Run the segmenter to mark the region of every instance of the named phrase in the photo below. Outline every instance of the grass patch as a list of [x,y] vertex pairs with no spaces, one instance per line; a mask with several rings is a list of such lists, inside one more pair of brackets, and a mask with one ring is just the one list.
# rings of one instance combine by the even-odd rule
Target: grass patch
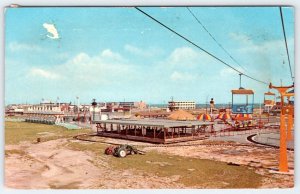
[[69,184],[61,185],[53,184],[54,183],[50,184],[49,183],[49,187],[52,189],[79,189],[79,186],[78,185],[82,183],[78,181],[70,183]]
[[147,152],[146,155],[130,155],[124,158],[119,158],[112,156],[107,156],[104,154],[104,150],[108,145],[96,143],[89,143],[71,142],[67,144],[71,149],[85,151],[90,151],[96,153],[94,164],[98,164],[96,160],[100,160],[108,162],[110,166],[118,170],[134,169],[141,172],[147,176],[151,176],[155,175],[161,177],[180,176],[179,180],[175,182],[181,183],[189,187],[204,188],[256,188],[260,186],[262,182],[262,176],[254,172],[255,171],[244,166],[235,166],[227,165],[227,163],[210,160],[200,159],[170,155],[159,153],[155,151]]
[[260,186],[262,180],[262,176],[244,166],[233,166],[227,165],[227,163],[209,160],[167,155],[152,151],[147,153],[146,155],[135,155],[124,158],[112,158],[111,163],[116,169],[126,169],[130,168],[163,177],[169,177],[175,175],[180,175],[179,182],[187,186],[201,188],[205,187],[212,188],[256,188]]
[[[22,141],[27,141],[36,142],[37,138],[40,137],[42,142],[43,141],[47,141],[62,138],[71,137],[78,134],[88,132],[90,132],[90,129],[83,129],[69,130],[63,127],[54,125],[39,124],[35,123],[19,122],[12,122],[6,121],[5,124],[5,144],[17,144]],[[43,133],[44,132],[53,133],[50,135],[44,136],[39,134],[39,133]]]
[[25,151],[21,150],[13,149],[11,150],[5,150],[5,155],[10,155],[15,154],[23,156],[26,154]]
[[83,142],[85,143],[77,142],[69,142],[65,144],[67,145],[66,146],[74,150],[79,151],[90,151],[98,155],[104,155],[104,151],[107,146],[108,148],[108,145],[106,144],[90,142]]
[[5,156],[16,155],[18,155],[22,157],[27,159],[34,160],[34,158],[26,153],[24,150],[13,149],[11,150],[5,150]]

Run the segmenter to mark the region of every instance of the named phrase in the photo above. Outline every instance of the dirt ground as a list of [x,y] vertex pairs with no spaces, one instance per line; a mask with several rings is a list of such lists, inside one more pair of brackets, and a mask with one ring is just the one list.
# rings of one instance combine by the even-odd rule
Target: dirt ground
[[[133,169],[123,170],[114,169],[105,158],[89,151],[78,151],[65,146],[68,142],[79,141],[63,138],[39,143],[22,142],[17,145],[6,145],[5,168],[5,185],[10,188],[29,189],[43,189],[52,188],[56,189],[63,188],[79,188],[83,189],[87,188],[91,189],[95,188],[124,189],[128,188],[132,189],[139,188],[170,188],[174,189],[179,188],[186,188],[185,185],[177,183],[179,176],[165,177],[158,177],[154,175],[149,176],[142,172],[137,171]],[[226,145],[223,141],[223,146],[211,146],[207,145],[201,146],[175,147],[151,147],[143,148],[143,150],[148,151],[154,150],[163,153],[188,157],[193,158],[209,159],[218,161],[229,162],[236,164],[249,166],[254,169],[256,173],[263,175],[263,183],[261,188],[280,188],[293,187],[294,183],[294,178],[293,174],[294,164],[293,152],[289,151],[289,162],[290,174],[280,174],[272,173],[272,169],[276,169],[278,165],[278,149],[268,148],[238,146]],[[123,141],[108,139],[109,142],[128,143],[128,141]],[[142,143],[135,143],[140,146],[149,145]],[[85,141],[80,143],[85,144]],[[97,162],[95,163],[95,157]]]
[[[172,177],[166,178],[151,176],[146,176],[142,173],[138,173],[132,170],[114,170],[104,161],[100,164],[96,165],[92,162],[93,160],[94,154],[90,152],[76,151],[68,149],[63,146],[67,141],[66,139],[59,139],[35,144],[31,144],[27,142],[23,142],[18,145],[9,145],[4,148],[12,153],[5,156],[5,185],[10,188],[29,189],[45,189],[49,188],[56,189],[62,188],[66,189],[71,188],[79,188],[83,189],[87,188],[91,189],[96,188],[107,188],[111,189],[128,188],[181,188],[184,186],[173,182],[179,177]],[[22,150],[23,154],[18,153],[14,154],[13,150]]]

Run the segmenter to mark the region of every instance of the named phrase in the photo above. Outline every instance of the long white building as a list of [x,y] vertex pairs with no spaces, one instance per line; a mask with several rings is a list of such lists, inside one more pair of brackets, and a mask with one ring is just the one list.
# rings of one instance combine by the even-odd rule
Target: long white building
[[181,109],[187,109],[185,110],[194,109],[196,108],[196,103],[193,101],[169,101],[168,104],[168,106],[171,111]]

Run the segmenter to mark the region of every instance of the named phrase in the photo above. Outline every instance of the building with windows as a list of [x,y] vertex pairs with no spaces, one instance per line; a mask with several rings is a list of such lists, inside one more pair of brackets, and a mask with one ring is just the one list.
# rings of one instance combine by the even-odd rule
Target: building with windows
[[172,111],[180,109],[186,109],[184,110],[195,109],[196,107],[196,103],[193,101],[169,101],[168,104],[168,108]]
[[145,102],[141,101],[136,101],[138,102],[107,102],[106,104],[107,108],[109,111],[110,112],[118,111],[119,110],[126,111],[130,111],[132,109],[137,109],[142,110],[147,108],[147,104]]

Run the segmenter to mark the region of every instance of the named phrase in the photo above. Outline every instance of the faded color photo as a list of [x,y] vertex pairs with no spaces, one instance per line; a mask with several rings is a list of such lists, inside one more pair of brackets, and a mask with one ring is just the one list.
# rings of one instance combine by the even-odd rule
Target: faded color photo
[[294,37],[294,8],[274,6],[256,7],[70,7],[25,7],[13,6],[5,8],[5,155],[4,178],[6,187],[16,189],[179,189],[264,188],[294,188]]

